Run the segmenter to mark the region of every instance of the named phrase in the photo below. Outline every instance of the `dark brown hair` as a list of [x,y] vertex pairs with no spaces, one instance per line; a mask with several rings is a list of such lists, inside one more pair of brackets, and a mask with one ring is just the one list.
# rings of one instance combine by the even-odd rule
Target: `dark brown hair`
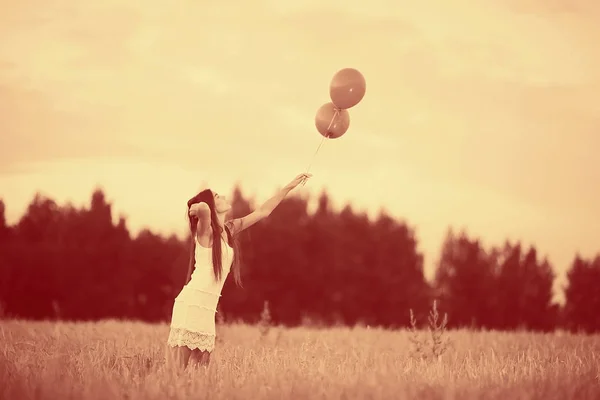
[[[220,280],[222,275],[222,236],[223,228],[219,225],[218,220],[213,192],[209,188],[198,193],[187,202],[188,210],[188,218],[191,237],[189,268],[189,280],[195,267],[195,252],[198,217],[189,214],[189,210],[192,205],[204,202],[208,205],[210,212],[210,218],[212,233],[212,262],[214,275],[217,280]],[[239,244],[237,238],[231,231],[229,227],[225,223],[225,229],[227,236],[227,243],[234,251],[234,256],[231,268],[236,284],[241,287],[241,280],[239,250]]]

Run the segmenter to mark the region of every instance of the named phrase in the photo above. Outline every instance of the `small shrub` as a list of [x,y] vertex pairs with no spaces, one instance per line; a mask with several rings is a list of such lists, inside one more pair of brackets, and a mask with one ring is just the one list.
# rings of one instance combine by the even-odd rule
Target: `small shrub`
[[413,345],[412,356],[422,360],[433,359],[439,360],[447,350],[450,344],[449,338],[445,335],[448,321],[447,313],[446,312],[441,320],[437,308],[437,301],[434,300],[432,308],[429,313],[428,322],[428,331],[430,340],[426,339],[420,339],[416,320],[412,309],[410,309],[410,315],[411,335],[409,339]]

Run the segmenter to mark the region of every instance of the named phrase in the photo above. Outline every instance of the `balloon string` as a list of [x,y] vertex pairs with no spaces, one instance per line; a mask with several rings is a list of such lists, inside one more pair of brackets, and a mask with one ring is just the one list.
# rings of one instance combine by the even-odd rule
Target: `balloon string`
[[324,142],[329,136],[329,130],[333,124],[336,118],[339,113],[339,109],[335,109],[334,114],[327,129],[327,133],[328,132],[326,136],[324,135],[311,160],[308,167],[307,168],[306,173],[308,173],[316,156],[318,153]]
[[313,155],[312,159],[307,168],[306,173],[308,173],[316,156],[324,142],[327,137],[325,136],[324,135],[317,149]]

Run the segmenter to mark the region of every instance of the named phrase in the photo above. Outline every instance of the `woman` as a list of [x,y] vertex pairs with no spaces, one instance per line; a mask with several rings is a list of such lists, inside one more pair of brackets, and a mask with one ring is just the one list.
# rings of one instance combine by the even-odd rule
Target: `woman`
[[215,313],[225,280],[232,269],[237,286],[241,285],[239,259],[236,237],[240,232],[270,215],[291,190],[304,182],[313,175],[304,173],[299,175],[274,196],[253,212],[244,217],[225,222],[225,217],[232,207],[226,199],[208,189],[201,192],[188,201],[188,217],[192,240],[188,273],[185,285],[175,300],[172,315],[170,334],[167,342],[172,351],[172,355],[184,369],[189,365],[208,365],[215,343]]

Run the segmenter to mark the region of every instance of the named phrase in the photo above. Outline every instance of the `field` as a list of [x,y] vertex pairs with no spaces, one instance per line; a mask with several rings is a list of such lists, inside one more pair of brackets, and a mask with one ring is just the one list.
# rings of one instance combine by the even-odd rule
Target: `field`
[[[422,360],[414,354],[410,331],[388,331],[364,328],[335,328],[323,330],[305,328],[287,329],[273,327],[263,333],[258,326],[236,325],[220,325],[218,345],[209,368],[179,373],[165,363],[165,341],[169,331],[167,325],[152,325],[134,322],[105,321],[96,323],[68,323],[0,321],[0,399],[15,399],[267,399],[305,398],[318,399],[480,399],[600,399],[600,337],[571,335],[563,333],[547,334],[452,331],[445,333],[451,343],[442,356]],[[425,339],[430,335],[423,330],[419,340]]]

